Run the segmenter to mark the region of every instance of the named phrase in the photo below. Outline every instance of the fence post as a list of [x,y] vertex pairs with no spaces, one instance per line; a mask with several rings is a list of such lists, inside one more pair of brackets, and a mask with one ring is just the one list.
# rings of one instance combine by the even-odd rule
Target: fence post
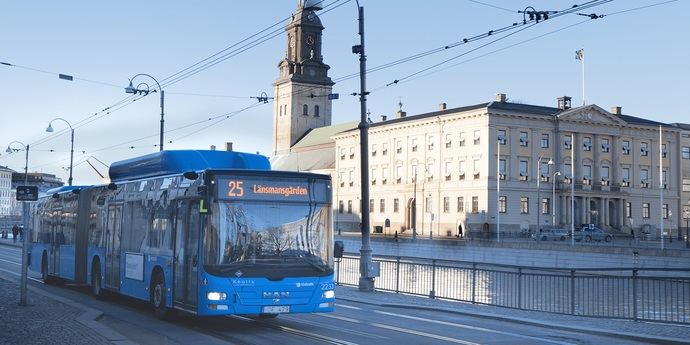
[[430,292],[429,297],[433,299],[435,298],[435,294],[436,278],[436,260],[432,260],[432,288]]
[[337,267],[336,284],[337,285],[342,285],[340,284],[341,272],[341,266],[342,258],[337,261],[336,260]]
[[522,310],[522,267],[519,267],[518,270],[518,308]]
[[571,270],[570,278],[570,300],[571,304],[570,307],[571,315],[575,315],[575,270]]
[[399,293],[400,275],[400,257],[396,257],[396,293]]
[[637,302],[637,282],[638,270],[633,268],[632,272],[633,296],[633,319],[634,321],[638,321]]
[[471,297],[471,301],[474,305],[476,302],[476,293],[475,295],[476,289],[476,268],[477,264],[475,263],[473,263],[472,268],[472,287],[471,291],[472,295]]

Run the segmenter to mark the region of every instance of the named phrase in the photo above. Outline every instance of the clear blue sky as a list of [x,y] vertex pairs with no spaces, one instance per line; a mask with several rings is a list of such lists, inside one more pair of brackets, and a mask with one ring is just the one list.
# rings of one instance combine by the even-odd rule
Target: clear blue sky
[[[23,170],[24,154],[7,155],[3,150],[10,141],[18,140],[31,145],[29,170],[56,174],[66,181],[69,162],[69,136],[58,132],[67,125],[55,121],[55,133],[44,132],[50,119],[61,116],[74,124],[127,97],[123,89],[134,74],[147,73],[161,80],[291,15],[298,1],[131,1],[104,2],[76,1],[16,1],[4,3],[0,16],[0,60],[28,68],[73,75],[74,81],[59,80],[56,75],[0,65],[0,163],[16,170]],[[573,52],[584,47],[586,62],[586,101],[603,107],[622,106],[624,113],[665,122],[690,122],[688,106],[690,71],[688,1],[680,1],[629,12],[619,12],[664,1],[660,0],[617,0],[582,12],[609,15],[536,39],[532,38],[587,20],[584,16],[571,15],[554,18],[441,66],[460,65],[408,82],[385,88],[385,84],[489,42],[485,39],[368,75],[369,90],[374,90],[367,104],[375,121],[382,114],[393,115],[400,99],[409,115],[437,110],[440,101],[452,108],[489,101],[500,91],[514,101],[555,107],[557,96],[572,95],[574,104],[582,103],[580,64]],[[206,149],[215,144],[221,149],[226,141],[234,142],[235,150],[270,154],[273,104],[257,106],[207,128],[209,118],[239,110],[257,102],[249,96],[272,95],[272,84],[278,75],[277,64],[284,55],[287,37],[281,35],[166,88],[166,131],[198,122],[202,124],[166,133],[166,149]],[[365,9],[368,67],[373,67],[521,21],[523,15],[516,12],[530,5],[539,10],[562,10],[587,1],[430,0],[424,1],[360,0]],[[97,183],[100,179],[83,160],[92,155],[106,163],[157,151],[159,123],[158,95],[154,94],[75,129],[75,184]],[[325,27],[323,57],[331,67],[330,76],[336,78],[358,71],[358,58],[351,53],[351,45],[358,43],[356,2],[351,1],[320,16]],[[357,78],[337,83],[333,90],[342,96],[333,105],[333,123],[359,120],[358,98],[347,95],[359,89]],[[479,56],[529,39],[533,40],[484,56]],[[194,96],[186,94],[222,95],[227,97]],[[104,174],[108,169],[93,162]]]

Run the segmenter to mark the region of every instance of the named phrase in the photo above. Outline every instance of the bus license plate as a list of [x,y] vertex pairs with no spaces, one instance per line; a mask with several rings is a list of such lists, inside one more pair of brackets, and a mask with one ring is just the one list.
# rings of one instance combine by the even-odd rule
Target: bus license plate
[[290,306],[264,306],[262,309],[262,313],[273,314],[285,313],[289,313]]

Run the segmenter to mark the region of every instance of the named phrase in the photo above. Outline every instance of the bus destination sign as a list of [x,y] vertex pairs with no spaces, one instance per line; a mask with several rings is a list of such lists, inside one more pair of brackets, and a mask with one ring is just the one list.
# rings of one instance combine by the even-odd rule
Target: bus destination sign
[[328,202],[327,184],[325,182],[315,183],[311,186],[312,190],[310,194],[310,187],[308,181],[284,180],[263,180],[240,178],[220,178],[217,180],[218,186],[218,199],[225,199],[265,200],[284,201],[303,201]]

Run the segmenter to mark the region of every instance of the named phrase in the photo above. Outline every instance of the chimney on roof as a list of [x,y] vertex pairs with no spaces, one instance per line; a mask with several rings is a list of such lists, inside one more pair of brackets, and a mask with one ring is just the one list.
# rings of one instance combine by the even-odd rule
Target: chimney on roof
[[560,96],[562,97],[558,97],[558,108],[561,110],[567,110],[571,108],[571,97],[567,96]]
[[441,102],[443,103],[440,103],[438,108],[440,112],[441,111],[446,110],[447,108],[447,104],[445,102]]
[[615,115],[622,115],[622,107],[620,106],[615,106],[613,107],[612,107],[610,112]]
[[216,151],[216,146],[215,145],[211,145],[210,148],[211,151]]
[[385,122],[387,120],[387,116],[385,115],[381,115],[380,118],[381,118],[381,122]]
[[233,150],[233,143],[231,142],[227,142],[226,141],[225,146],[226,151],[232,152]]
[[406,112],[401,110],[400,110],[396,113],[397,115],[396,119],[397,118],[402,118],[406,117]]
[[506,94],[502,93],[497,93],[496,96],[496,102],[506,103]]

